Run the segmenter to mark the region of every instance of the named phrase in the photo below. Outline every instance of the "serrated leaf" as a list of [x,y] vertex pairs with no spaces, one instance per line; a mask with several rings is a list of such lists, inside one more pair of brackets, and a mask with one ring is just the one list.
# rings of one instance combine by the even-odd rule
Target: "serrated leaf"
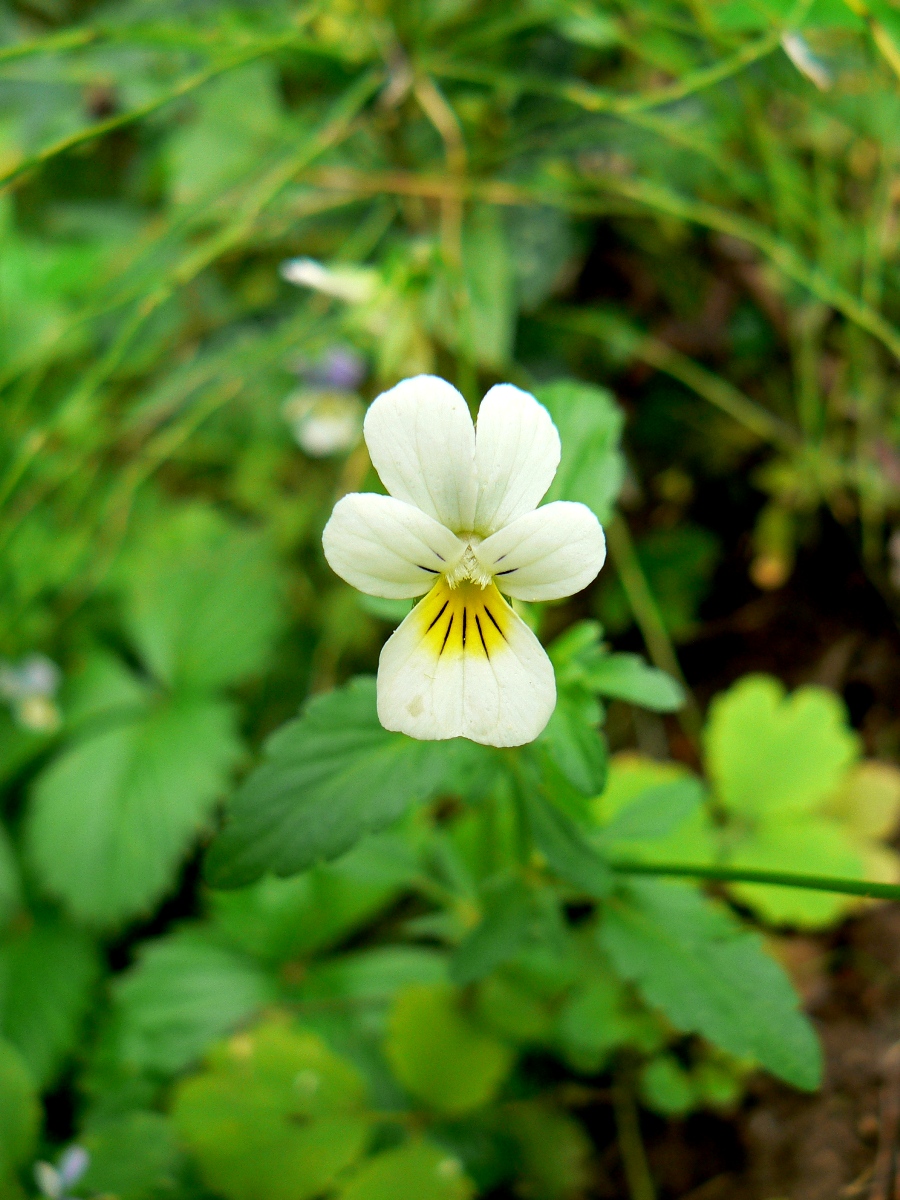
[[5,1185],[13,1172],[31,1158],[35,1150],[39,1127],[40,1111],[35,1084],[20,1054],[7,1040],[0,1038],[0,1189]]
[[255,1029],[237,1035],[211,1052],[208,1069],[178,1084],[171,1116],[181,1139],[197,1161],[203,1181],[210,1190],[230,1200],[308,1200],[330,1190],[340,1175],[362,1156],[369,1135],[370,1119],[365,1109],[365,1090],[361,1077],[349,1062],[330,1051],[318,1036],[273,1019]]
[[230,707],[220,704],[177,697],[146,714],[75,742],[38,777],[33,791],[26,833],[28,854],[45,889],[63,900],[75,916],[97,925],[113,925],[148,908],[172,885],[178,865],[207,819],[239,753]]
[[375,679],[361,676],[344,687],[309,701],[301,717],[280,729],[268,743],[263,763],[248,777],[231,802],[228,821],[207,857],[207,877],[215,887],[235,887],[247,884],[264,874],[291,875],[344,853],[365,834],[378,831],[399,818],[413,802],[427,798],[440,783],[448,787],[460,755],[478,758],[480,749],[469,743],[423,743],[385,730],[377,719]]
[[624,415],[610,392],[605,389],[574,381],[562,381],[541,386],[535,394],[548,410],[560,433],[562,448],[561,463],[544,501],[565,500],[581,502],[593,510],[601,522],[608,522],[624,478],[624,460],[619,447]]
[[395,1149],[385,1151],[368,1160],[338,1192],[338,1200],[471,1200],[475,1193],[475,1187],[465,1174],[461,1162],[442,1148],[426,1140],[415,1140]]
[[513,1049],[479,1027],[461,1007],[459,991],[448,984],[410,985],[397,994],[391,1011],[385,1052],[391,1067],[400,1083],[414,1096],[440,1114],[457,1115],[480,1108],[494,1097],[513,1064]]
[[623,700],[655,712],[673,712],[683,707],[686,698],[684,689],[678,680],[662,670],[649,666],[640,655],[617,653],[605,655],[586,672],[585,684],[592,690],[605,697]]
[[243,955],[212,943],[200,931],[188,931],[142,945],[137,964],[114,983],[114,1003],[117,1025],[116,1036],[118,1053],[124,1063],[145,1070],[171,1075],[196,1061],[212,1044],[276,998],[275,980]]
[[859,752],[857,736],[847,727],[844,706],[835,694],[820,687],[804,687],[787,696],[779,680],[765,676],[747,676],[713,701],[705,737],[708,770],[723,806],[737,815],[776,819],[814,809],[836,791]]
[[93,989],[100,972],[99,956],[95,945],[86,933],[58,919],[37,920],[28,928],[11,935],[0,947],[0,1030],[19,1051],[38,1086],[45,1087],[52,1081],[64,1057],[76,1044],[82,1022],[91,1003]]
[[725,909],[710,902],[689,886],[655,881],[633,883],[623,897],[605,906],[600,939],[619,974],[635,983],[648,1003],[664,1012],[675,1027],[684,1032],[696,1032],[736,1057],[753,1059],[775,1075],[797,1087],[812,1091],[819,1085],[822,1067],[821,1051],[813,1027],[799,1009],[799,1001],[783,969],[765,953],[759,935],[744,930]]
[[214,510],[195,503],[157,521],[141,539],[124,562],[121,573],[126,600],[126,622],[140,654],[156,678],[172,687],[208,690],[236,682],[262,669],[271,652],[280,621],[277,570],[270,550],[259,535],[233,526]]

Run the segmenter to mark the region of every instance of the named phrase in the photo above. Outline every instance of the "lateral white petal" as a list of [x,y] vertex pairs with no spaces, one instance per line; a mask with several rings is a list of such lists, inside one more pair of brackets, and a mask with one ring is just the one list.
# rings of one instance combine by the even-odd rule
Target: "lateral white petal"
[[505,593],[515,598],[531,601],[545,601],[569,596],[585,588],[597,575],[605,560],[606,550],[604,533],[594,513],[582,503],[557,501],[525,514],[478,545],[474,552],[481,566],[495,577],[495,583]]
[[548,490],[560,462],[560,440],[558,432],[548,412],[533,396],[510,384],[500,384],[491,388],[482,401],[477,417],[475,459],[478,490],[474,529],[483,534],[491,533],[535,508]]
[[454,565],[462,555],[465,546],[448,529],[413,505],[388,496],[355,493],[345,496],[337,503],[323,533],[323,547],[327,561],[336,574],[361,591],[384,598],[403,599],[422,595],[432,587],[437,576]]
[[392,496],[412,504],[454,531],[471,530],[473,526],[476,493],[474,465],[475,443],[474,427],[464,398],[452,385],[435,376],[421,375],[403,381],[375,399],[368,411],[364,423],[364,434],[372,462],[386,488]]
[[[451,636],[434,624],[430,613],[441,597],[428,596],[411,612],[381,650],[377,681],[378,714],[383,727],[423,740],[441,740],[461,736],[488,746],[514,746],[533,741],[545,727],[557,702],[553,667],[534,634],[491,586],[491,607],[502,633],[482,627],[483,639],[471,614],[466,645],[461,645],[459,620],[453,627]],[[440,620],[447,621],[446,610]]]

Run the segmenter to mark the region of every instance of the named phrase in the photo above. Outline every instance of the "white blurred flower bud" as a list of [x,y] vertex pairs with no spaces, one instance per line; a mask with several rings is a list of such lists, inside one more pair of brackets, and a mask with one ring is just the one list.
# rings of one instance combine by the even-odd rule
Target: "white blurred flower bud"
[[16,664],[7,663],[0,665],[0,696],[8,702],[18,724],[35,732],[54,732],[62,722],[59,710],[53,698],[59,686],[61,674],[55,663],[45,656],[37,654],[26,657]]
[[377,283],[377,273],[372,269],[347,265],[329,267],[307,256],[285,261],[281,264],[280,273],[285,280],[298,286],[304,286],[353,304],[364,303],[373,297]]
[[292,430],[295,440],[309,457],[322,458],[347,452],[359,443],[362,433],[364,410],[363,402],[356,393],[329,389],[302,389],[288,397],[283,406],[282,411]]
[[828,91],[833,85],[833,78],[827,66],[815,55],[802,35],[796,32],[786,32],[781,38],[782,48],[797,70],[807,78],[821,91]]

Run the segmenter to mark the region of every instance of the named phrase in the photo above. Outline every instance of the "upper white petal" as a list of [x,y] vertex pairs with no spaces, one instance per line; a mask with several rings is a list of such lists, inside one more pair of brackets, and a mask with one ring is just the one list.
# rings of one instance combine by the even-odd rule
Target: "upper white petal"
[[478,491],[474,528],[483,534],[495,531],[536,507],[550,486],[560,461],[561,452],[559,434],[548,412],[533,396],[509,384],[500,384],[491,388],[482,401],[478,412],[475,457]]
[[387,496],[355,493],[345,496],[337,503],[323,533],[323,547],[327,561],[335,572],[354,587],[368,594],[386,598],[403,599],[419,596],[430,590],[439,574],[456,564],[465,547],[453,533],[415,506]]
[[469,650],[438,654],[440,644],[426,634],[422,613],[431,598],[426,598],[410,613],[381,650],[377,682],[378,717],[384,727],[422,740],[441,740],[461,736],[488,746],[515,746],[533,741],[544,729],[556,704],[556,691],[553,667],[535,635],[513,611],[497,596],[505,611],[498,615],[504,630],[503,641],[491,647],[489,656],[481,650],[474,626],[469,628]]
[[604,533],[594,513],[582,503],[556,501],[520,517],[479,544],[474,551],[481,566],[494,577],[498,587],[511,597],[531,601],[542,601],[562,598],[582,590],[596,577],[605,560],[606,550]]
[[475,431],[465,400],[452,385],[435,376],[421,375],[403,381],[375,399],[365,417],[364,434],[372,462],[386,488],[392,496],[412,504],[454,531],[472,530],[475,512]]

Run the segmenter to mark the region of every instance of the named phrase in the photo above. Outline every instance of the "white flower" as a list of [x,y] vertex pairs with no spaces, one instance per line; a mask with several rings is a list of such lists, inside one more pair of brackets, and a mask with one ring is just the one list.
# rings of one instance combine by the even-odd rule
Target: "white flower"
[[532,396],[507,383],[493,387],[482,401],[475,430],[464,397],[446,381],[425,375],[405,380],[375,400],[366,414],[364,434],[373,463],[390,495],[352,494],[339,500],[322,536],[326,558],[334,571],[357,589],[378,597],[398,599],[424,596],[381,650],[377,682],[378,714],[383,727],[429,741],[462,736],[487,745],[510,746],[531,742],[544,728],[557,702],[553,667],[536,637],[500,594],[530,602],[558,599],[582,590],[595,578],[605,559],[605,536],[594,514],[583,504],[558,501],[536,508],[551,484],[560,460],[560,437],[548,413]]

